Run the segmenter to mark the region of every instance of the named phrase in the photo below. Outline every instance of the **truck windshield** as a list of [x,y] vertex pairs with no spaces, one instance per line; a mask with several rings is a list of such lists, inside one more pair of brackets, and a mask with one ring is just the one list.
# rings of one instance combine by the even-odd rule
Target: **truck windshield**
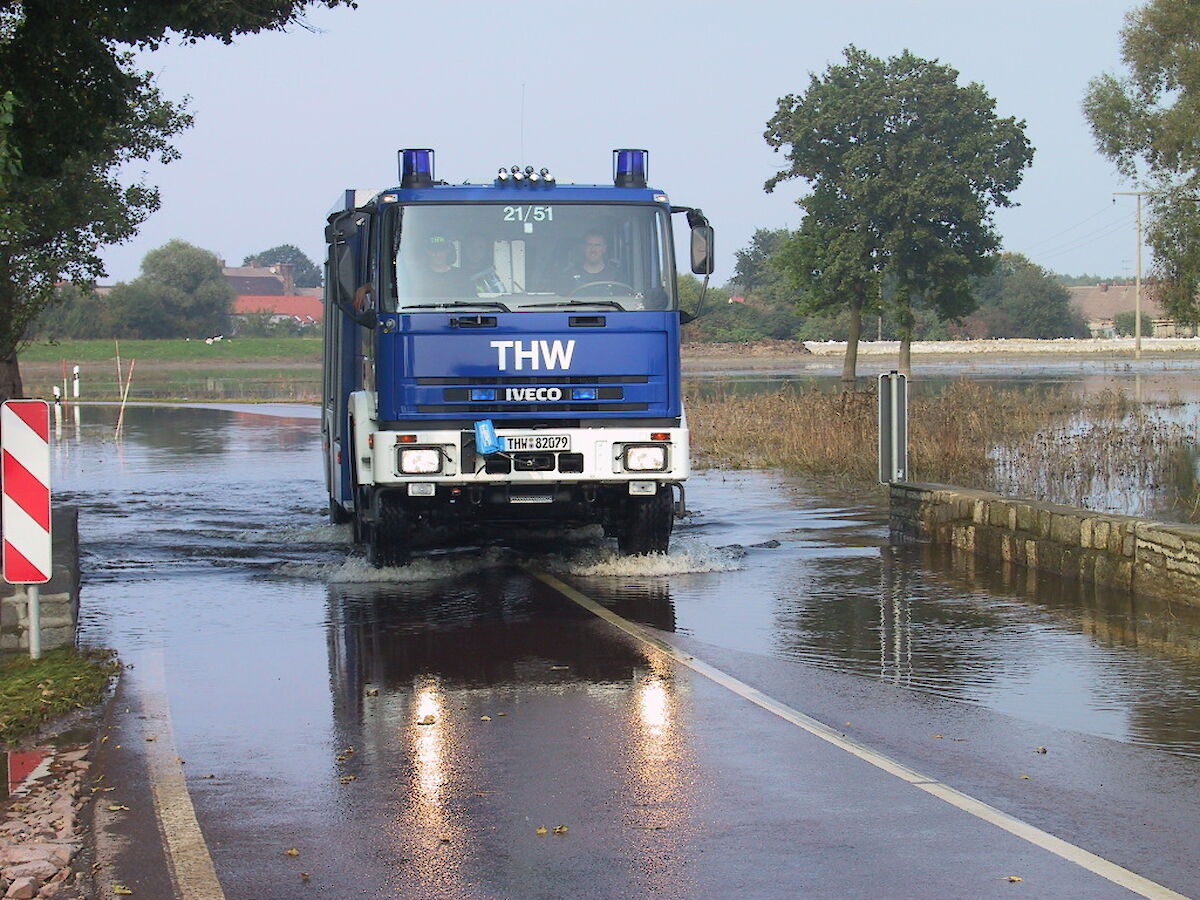
[[481,308],[526,311],[573,307],[628,310],[668,310],[676,307],[668,216],[657,206],[566,204],[534,201],[520,204],[420,205],[394,208],[389,229],[394,265],[383,305],[390,311],[435,312],[446,308],[477,305]]

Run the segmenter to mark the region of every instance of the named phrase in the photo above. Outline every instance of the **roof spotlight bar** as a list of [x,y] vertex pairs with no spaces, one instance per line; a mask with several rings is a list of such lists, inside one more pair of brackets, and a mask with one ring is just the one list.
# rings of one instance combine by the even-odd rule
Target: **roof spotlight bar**
[[[643,149],[618,149],[613,151],[613,184],[618,187],[646,188],[647,184],[649,152]],[[434,150],[427,149],[404,149],[399,151],[400,163],[401,188],[427,187],[434,184]],[[536,169],[530,165],[514,165],[509,168],[501,167],[496,175],[496,182],[502,184],[508,183],[553,186],[557,181],[547,168]]]
[[504,167],[499,168],[496,179],[497,183],[505,184],[510,182],[514,184],[522,184],[527,183],[531,185],[543,184],[547,186],[555,185],[555,178],[548,169],[544,167],[536,171],[533,166],[527,165],[523,169],[518,165],[513,165],[510,170]]

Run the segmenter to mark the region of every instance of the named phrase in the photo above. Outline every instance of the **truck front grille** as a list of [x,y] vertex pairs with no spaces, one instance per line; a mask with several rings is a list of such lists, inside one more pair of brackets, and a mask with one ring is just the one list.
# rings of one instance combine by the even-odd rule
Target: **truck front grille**
[[489,475],[506,474],[513,472],[542,471],[556,471],[564,473],[582,473],[584,466],[584,458],[582,453],[517,453],[515,454],[495,454],[486,458],[483,467],[484,472]]
[[648,403],[598,403],[560,402],[536,404],[467,402],[459,404],[450,403],[442,404],[422,404],[417,406],[418,413],[446,413],[471,417],[481,413],[529,414],[559,412],[573,412],[646,411],[650,408]]
[[649,382],[649,377],[644,375],[616,375],[582,376],[551,375],[545,376],[462,377],[418,377],[415,382],[419,386],[464,386],[469,387],[543,385],[589,385],[612,384],[645,384]]

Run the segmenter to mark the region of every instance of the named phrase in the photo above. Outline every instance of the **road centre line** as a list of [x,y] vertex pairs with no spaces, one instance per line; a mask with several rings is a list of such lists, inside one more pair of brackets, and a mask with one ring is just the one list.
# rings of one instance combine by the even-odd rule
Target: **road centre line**
[[140,669],[149,681],[140,698],[144,721],[146,755],[157,818],[169,867],[179,900],[225,900],[208,847],[197,819],[175,743],[166,688],[165,661],[162,650],[157,650]]
[[935,779],[924,775],[773,698],[716,668],[678,649],[641,626],[622,617],[551,575],[526,567],[526,572],[576,604],[639,641],[645,643],[689,669],[844,751],[977,818],[1144,897],[1156,900],[1188,900],[1185,896],[1053,835]]

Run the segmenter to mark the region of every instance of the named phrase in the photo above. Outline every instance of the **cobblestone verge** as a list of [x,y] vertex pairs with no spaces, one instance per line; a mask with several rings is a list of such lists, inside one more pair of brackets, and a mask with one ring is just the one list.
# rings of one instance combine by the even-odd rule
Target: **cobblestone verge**
[[91,795],[84,792],[84,782],[91,767],[86,746],[73,746],[64,748],[47,748],[47,758],[31,777],[18,787],[4,804],[0,832],[0,896],[21,900],[36,898],[57,898],[61,900],[85,900],[91,882],[89,873],[77,871],[75,867],[85,842],[81,814]]

